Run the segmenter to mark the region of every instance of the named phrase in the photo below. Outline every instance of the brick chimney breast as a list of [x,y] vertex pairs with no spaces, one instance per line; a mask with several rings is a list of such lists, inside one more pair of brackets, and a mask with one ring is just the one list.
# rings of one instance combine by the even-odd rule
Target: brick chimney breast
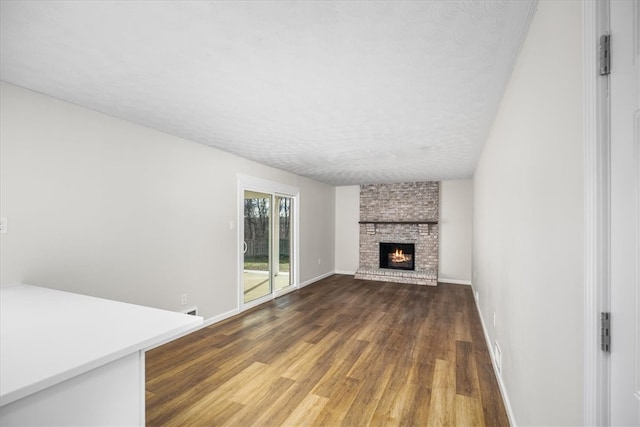
[[[360,200],[359,267],[354,278],[358,279],[437,286],[439,235],[438,219],[439,205],[439,181],[411,182],[387,184],[361,185],[360,190]],[[380,268],[380,242],[391,243],[415,243],[415,271],[409,271]]]

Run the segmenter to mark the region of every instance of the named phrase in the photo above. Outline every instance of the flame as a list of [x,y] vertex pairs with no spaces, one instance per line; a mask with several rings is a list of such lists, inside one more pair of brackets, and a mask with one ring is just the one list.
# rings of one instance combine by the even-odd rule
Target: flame
[[390,258],[392,262],[396,263],[405,262],[411,260],[411,255],[405,255],[402,250],[398,249],[397,248],[395,252],[390,254]]

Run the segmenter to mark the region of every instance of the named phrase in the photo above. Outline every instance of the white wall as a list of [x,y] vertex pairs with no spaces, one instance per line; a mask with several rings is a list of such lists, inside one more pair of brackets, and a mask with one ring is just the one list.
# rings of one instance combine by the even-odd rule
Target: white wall
[[[502,378],[518,425],[580,425],[582,421],[582,371],[583,233],[583,167],[581,139],[582,4],[574,1],[541,1],[531,26],[474,176],[473,269],[473,286],[479,293],[479,305],[492,342],[497,339],[502,350],[503,364]],[[496,327],[491,323],[494,311],[496,315]]]
[[438,280],[442,282],[466,284],[471,284],[471,267],[473,190],[473,182],[469,180],[459,180],[457,181],[444,181],[440,182],[439,215],[440,244],[439,249],[439,267]]
[[230,221],[237,221],[237,173],[300,187],[300,281],[305,283],[334,270],[334,187],[261,165],[218,150],[188,141],[11,85],[1,83],[1,215],[8,217],[9,232],[1,237],[1,284],[21,282],[173,310],[181,310],[179,294],[188,293],[190,306],[197,305],[205,319],[237,308],[237,229],[230,230]]
[[360,186],[346,186],[336,187],[336,207],[335,232],[336,252],[335,267],[337,273],[346,274],[354,274],[358,268],[359,260],[359,204]]
[[[301,189],[300,202],[300,270],[301,274],[300,281],[302,285],[310,284],[322,277],[332,274],[335,270],[335,240],[334,236],[335,224],[335,187],[298,176],[295,184]],[[292,177],[296,175],[286,174]]]

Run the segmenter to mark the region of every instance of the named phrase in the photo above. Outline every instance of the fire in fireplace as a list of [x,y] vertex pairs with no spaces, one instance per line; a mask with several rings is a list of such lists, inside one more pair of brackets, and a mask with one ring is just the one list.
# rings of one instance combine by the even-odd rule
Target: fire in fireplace
[[415,270],[414,260],[415,250],[415,245],[411,243],[386,243],[380,242],[380,268],[408,270]]

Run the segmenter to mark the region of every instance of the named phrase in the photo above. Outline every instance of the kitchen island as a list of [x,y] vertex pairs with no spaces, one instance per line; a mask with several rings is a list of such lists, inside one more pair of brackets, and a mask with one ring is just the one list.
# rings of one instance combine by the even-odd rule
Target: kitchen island
[[23,284],[16,284],[0,288],[0,426],[27,425],[80,425],[143,426],[145,421],[145,351],[197,329],[204,321],[200,317]]

